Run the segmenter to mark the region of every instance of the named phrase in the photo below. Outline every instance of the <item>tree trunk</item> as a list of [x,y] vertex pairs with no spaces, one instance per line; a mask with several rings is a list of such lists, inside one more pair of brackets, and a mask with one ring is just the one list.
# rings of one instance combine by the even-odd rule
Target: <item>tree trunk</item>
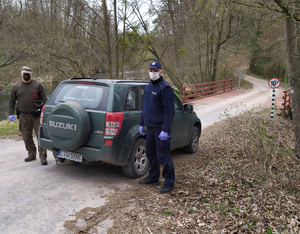
[[219,55],[221,46],[220,44],[217,44],[214,54],[213,59],[212,69],[213,69],[211,80],[212,81],[214,82],[215,80],[216,82],[217,68]]
[[106,46],[107,62],[108,78],[111,79],[112,79],[112,54],[110,42],[110,26],[109,17],[106,0],[102,0],[102,4],[104,21],[104,27],[106,39]]
[[299,160],[300,158],[300,77],[300,64],[298,56],[299,53],[297,36],[296,29],[296,24],[291,17],[285,17],[285,32],[286,48],[288,64],[288,76],[291,85],[294,89],[294,94],[292,94],[292,100],[293,118],[295,138],[295,154]]
[[176,25],[176,17],[175,13],[176,5],[176,1],[168,1],[168,4],[167,4],[171,22],[174,39],[174,52],[176,64],[175,66],[176,68],[176,73],[180,75],[178,76],[181,77],[183,76],[182,71],[183,71],[179,56],[178,51],[180,47],[181,40],[179,38],[179,31],[178,33],[179,27],[177,23]]
[[127,12],[127,1],[124,2],[124,6],[125,10],[124,8],[123,28],[122,49],[122,60],[121,64],[122,68],[122,79],[124,79],[124,72],[125,56],[125,44],[126,32],[126,28]]
[[114,21],[115,37],[115,48],[116,52],[114,53],[116,53],[115,64],[116,73],[115,78],[118,79],[119,79],[119,44],[118,29],[117,12],[117,0],[114,0]]

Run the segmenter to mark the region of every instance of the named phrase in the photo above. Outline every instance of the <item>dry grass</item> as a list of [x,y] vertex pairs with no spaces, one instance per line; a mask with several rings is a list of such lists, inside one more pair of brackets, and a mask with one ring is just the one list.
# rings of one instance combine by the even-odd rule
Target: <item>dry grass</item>
[[[134,186],[124,191],[116,190],[115,194],[107,197],[108,201],[105,206],[97,208],[87,208],[75,214],[76,220],[66,221],[65,226],[70,232],[79,233],[96,233],[97,228],[106,220],[113,220],[114,224],[107,233],[299,233],[300,217],[299,180],[300,166],[293,153],[294,138],[292,122],[277,115],[272,121],[268,112],[255,113],[249,112],[242,116],[230,118],[206,129],[200,139],[199,151],[193,155],[187,155],[179,151],[172,152],[176,170],[176,187],[173,192],[165,195],[159,194],[159,187],[138,185],[138,180],[127,180]],[[80,219],[84,220],[86,224],[79,227],[76,222]]]
[[16,118],[15,122],[10,122],[12,121],[6,120],[0,121],[0,137],[3,138],[14,138],[19,136],[20,135],[19,126],[19,120],[17,119]]

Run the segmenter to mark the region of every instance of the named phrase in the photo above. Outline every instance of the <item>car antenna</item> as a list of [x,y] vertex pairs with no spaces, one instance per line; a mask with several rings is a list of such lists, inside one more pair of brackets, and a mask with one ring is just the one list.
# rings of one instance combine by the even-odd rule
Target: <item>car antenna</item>
[[95,80],[97,79],[89,72],[89,75]]

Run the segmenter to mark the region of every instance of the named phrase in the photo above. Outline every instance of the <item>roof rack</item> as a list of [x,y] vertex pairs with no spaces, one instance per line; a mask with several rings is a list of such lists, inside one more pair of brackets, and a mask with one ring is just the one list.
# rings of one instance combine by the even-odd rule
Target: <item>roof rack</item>
[[93,78],[89,77],[91,78],[85,77],[73,77],[68,80],[71,80],[84,79],[92,79],[96,80],[98,78]]
[[149,83],[149,81],[141,80],[123,80],[109,79],[93,78],[81,77],[83,78],[78,77],[74,77],[69,79],[70,80],[75,80],[84,79],[89,80],[87,79],[92,80],[96,80],[104,82],[113,83]]
[[149,81],[141,80],[113,80],[117,83],[149,83]]

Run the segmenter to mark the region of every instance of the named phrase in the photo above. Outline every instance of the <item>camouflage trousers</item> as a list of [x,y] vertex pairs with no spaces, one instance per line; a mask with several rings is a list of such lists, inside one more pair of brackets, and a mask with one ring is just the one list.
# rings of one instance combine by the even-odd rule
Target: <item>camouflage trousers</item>
[[[39,127],[40,117],[35,117],[34,118],[32,114],[21,113],[19,117],[20,124],[19,125],[19,129],[21,132],[23,140],[25,144],[25,147],[28,152],[28,156],[36,156],[37,151],[33,138],[33,128],[37,137],[38,135],[38,131]],[[47,150],[39,146],[38,145],[39,157],[41,160],[47,158]]]

